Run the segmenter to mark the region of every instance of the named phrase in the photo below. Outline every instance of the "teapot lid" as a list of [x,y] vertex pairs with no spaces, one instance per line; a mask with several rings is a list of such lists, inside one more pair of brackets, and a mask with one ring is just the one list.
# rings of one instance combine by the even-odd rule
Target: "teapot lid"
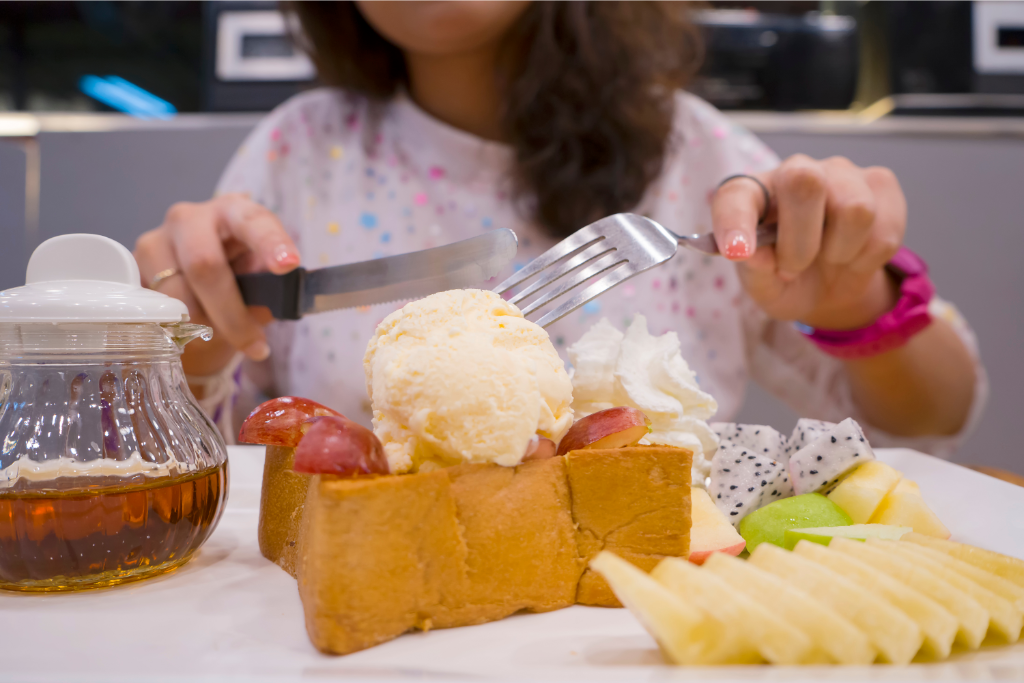
[[175,323],[188,319],[188,309],[183,302],[156,291],[141,287],[140,274],[135,259],[128,249],[110,238],[91,234],[66,234],[46,240],[35,249],[28,263],[25,286],[0,291],[0,323],[50,322]]

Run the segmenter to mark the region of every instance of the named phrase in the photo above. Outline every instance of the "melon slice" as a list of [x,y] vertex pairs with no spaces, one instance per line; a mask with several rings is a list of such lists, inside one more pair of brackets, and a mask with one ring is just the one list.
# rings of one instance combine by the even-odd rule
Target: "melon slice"
[[925,502],[916,483],[907,479],[901,479],[889,494],[884,497],[869,521],[873,523],[912,527],[915,532],[947,540],[951,534]]
[[851,518],[854,524],[863,524],[868,522],[887,494],[894,489],[903,476],[899,471],[884,463],[877,461],[870,461],[864,463],[845,478],[826,496],[842,508]]
[[946,554],[1002,577],[1024,588],[1024,560],[976,547],[951,541],[940,539],[917,533],[912,533],[905,536],[902,540],[936,549]]
[[832,608],[860,629],[868,638],[884,660],[896,664],[907,664],[913,659],[923,642],[923,637],[916,623],[887,601],[830,569],[770,544],[762,544],[750,555],[750,563],[775,575],[794,586],[798,587]]
[[794,552],[855,582],[863,588],[888,601],[916,622],[923,635],[922,652],[935,659],[944,659],[948,657],[958,628],[958,622],[948,610],[916,589],[851,556],[845,555],[815,543],[803,542],[796,545]]
[[900,556],[863,543],[847,539],[835,538],[829,548],[863,561],[895,579],[912,586],[940,604],[958,620],[956,641],[971,649],[979,647],[987,631],[990,615],[975,599],[923,567]]
[[774,664],[799,664],[809,661],[812,648],[812,640],[797,628],[740,591],[736,590],[719,576],[677,558],[664,558],[651,573],[651,577],[683,600],[719,617],[722,621],[736,628],[758,651],[765,660]]
[[869,539],[867,543],[884,551],[900,555],[910,562],[916,563],[975,599],[989,614],[989,629],[1011,643],[1018,641],[1024,622],[1024,615],[1011,602],[976,582],[950,569],[942,563],[908,549],[896,542]]
[[737,558],[722,554],[712,554],[703,566],[727,582],[736,590],[742,591],[765,607],[804,632],[821,652],[836,663],[867,665],[874,661],[876,652],[865,634],[846,619],[815,598],[773,575]]
[[684,665],[705,665],[759,662],[757,652],[737,632],[695,605],[681,599],[634,565],[607,551],[602,551],[590,562],[590,566],[605,578],[618,599],[628,608],[657,642],[668,659],[674,663]]

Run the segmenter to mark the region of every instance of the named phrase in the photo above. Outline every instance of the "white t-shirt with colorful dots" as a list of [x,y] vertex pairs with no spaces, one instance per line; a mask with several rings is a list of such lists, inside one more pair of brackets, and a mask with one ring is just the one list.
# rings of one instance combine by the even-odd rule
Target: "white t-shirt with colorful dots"
[[[472,136],[432,118],[405,96],[396,97],[372,118],[365,99],[325,87],[294,97],[269,114],[248,137],[223,174],[217,193],[242,192],[277,214],[298,247],[305,267],[312,268],[354,262],[447,244],[498,228],[512,228],[519,237],[518,268],[557,242],[516,210],[511,199],[507,172],[514,157],[509,147]],[[645,315],[653,335],[674,329],[681,340],[683,356],[697,373],[701,386],[718,400],[717,421],[730,421],[740,409],[747,381],[752,378],[804,416],[836,421],[857,414],[841,363],[821,353],[789,324],[770,320],[745,296],[732,263],[682,248],[672,260],[613,289],[550,327],[551,339],[564,359],[566,347],[603,316],[623,328],[637,312]],[[401,303],[310,315],[297,322],[275,322],[269,328],[272,358],[260,368],[244,364],[234,378],[269,395],[299,395],[326,404],[367,425],[371,420],[361,359],[375,326]],[[718,183],[728,175],[769,170],[778,164],[778,157],[756,138],[696,96],[682,93],[676,98],[675,131],[662,173],[636,209],[679,234],[705,233],[711,228],[709,201]],[[900,443],[947,455],[959,440],[955,438],[905,440]],[[941,313],[955,320],[973,353],[973,335],[952,308]],[[207,405],[230,437],[227,405]],[[243,414],[255,399],[243,390],[235,411]],[[979,415],[985,392],[982,371],[973,414]],[[896,443],[876,430],[870,434],[874,442]]]

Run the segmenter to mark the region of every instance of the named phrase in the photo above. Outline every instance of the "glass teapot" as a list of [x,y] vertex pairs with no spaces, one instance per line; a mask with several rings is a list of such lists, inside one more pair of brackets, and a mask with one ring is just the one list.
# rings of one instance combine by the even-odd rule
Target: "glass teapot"
[[211,338],[210,328],[188,323],[187,307],[178,300],[141,287],[138,268],[131,252],[115,241],[92,234],[56,236],[40,245],[29,259],[25,286],[0,292],[0,590],[55,591],[107,586],[165,573],[187,562],[209,537],[218,521],[227,496],[227,454],[225,443],[188,389],[179,357],[185,344],[197,337]]

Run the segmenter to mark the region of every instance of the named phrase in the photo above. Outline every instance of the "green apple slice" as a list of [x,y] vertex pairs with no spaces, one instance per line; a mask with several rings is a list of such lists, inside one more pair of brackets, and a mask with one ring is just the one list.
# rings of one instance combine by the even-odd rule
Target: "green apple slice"
[[806,540],[823,545],[828,545],[835,536],[863,541],[869,538],[876,538],[884,540],[898,540],[904,535],[911,532],[913,528],[900,526],[877,524],[855,524],[848,526],[808,528],[798,529],[787,529],[785,533],[784,546],[787,550],[792,550],[800,540]]
[[813,528],[851,525],[852,521],[849,515],[836,504],[820,493],[811,493],[778,500],[756,510],[742,519],[739,526],[739,532],[746,542],[746,549],[752,553],[759,543],[768,542],[781,547],[785,544],[785,530],[797,528]]

